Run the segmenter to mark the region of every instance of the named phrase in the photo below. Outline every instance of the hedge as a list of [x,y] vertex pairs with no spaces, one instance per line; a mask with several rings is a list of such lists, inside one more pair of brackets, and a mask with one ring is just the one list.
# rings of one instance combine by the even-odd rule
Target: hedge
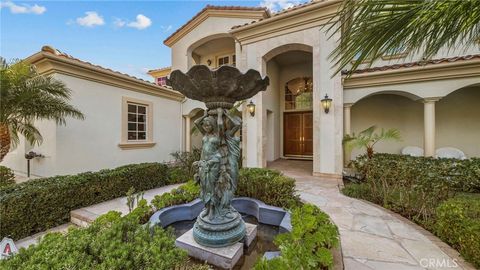
[[15,184],[15,176],[13,172],[10,168],[4,166],[0,166],[0,188],[1,188]]
[[257,168],[241,168],[239,174],[236,195],[240,197],[250,197],[255,198],[267,204],[288,209],[300,205],[300,199],[298,194],[296,194],[295,185],[295,179],[286,176],[276,170]]
[[443,202],[437,209],[437,221],[435,225],[435,233],[444,241],[459,251],[466,260],[471,262],[478,268],[480,268],[480,195],[462,195]]
[[171,180],[169,176],[169,166],[159,163],[143,163],[123,166],[113,169],[103,170],[96,172],[88,172],[75,175],[53,177],[37,179],[1,189],[0,194],[0,238],[7,236],[18,239],[40,232],[69,221],[70,211],[76,209],[119,197],[124,196],[131,187],[138,191],[146,190],[174,183],[179,179]]
[[480,192],[480,159],[459,160],[453,159],[439,159],[389,154],[375,154],[370,160],[365,156],[360,157],[353,161],[353,165],[364,178],[364,184],[353,187],[347,187],[343,192],[348,195],[356,195],[351,192],[359,192],[363,189],[364,199],[374,202],[401,214],[427,227],[433,226],[433,219],[436,207],[442,202],[452,197],[458,192]]

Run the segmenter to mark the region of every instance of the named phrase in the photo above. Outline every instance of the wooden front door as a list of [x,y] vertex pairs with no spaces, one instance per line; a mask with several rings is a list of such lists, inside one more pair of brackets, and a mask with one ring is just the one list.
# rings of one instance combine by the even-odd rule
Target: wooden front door
[[300,157],[311,156],[313,155],[313,120],[312,111],[306,112],[284,112],[284,156],[296,156]]

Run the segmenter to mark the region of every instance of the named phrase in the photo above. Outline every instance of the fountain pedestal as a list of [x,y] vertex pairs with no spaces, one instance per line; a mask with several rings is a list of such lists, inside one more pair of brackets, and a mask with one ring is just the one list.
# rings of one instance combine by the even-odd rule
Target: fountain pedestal
[[243,255],[244,247],[248,247],[256,237],[257,231],[257,225],[245,223],[246,233],[244,238],[239,242],[233,243],[224,247],[208,247],[197,243],[194,238],[193,229],[188,231],[176,239],[176,246],[187,251],[190,256],[200,260],[224,269],[232,269],[237,263]]

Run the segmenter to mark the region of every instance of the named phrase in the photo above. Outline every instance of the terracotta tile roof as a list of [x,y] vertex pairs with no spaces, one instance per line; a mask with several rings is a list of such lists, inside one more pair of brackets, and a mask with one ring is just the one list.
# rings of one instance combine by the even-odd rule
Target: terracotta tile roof
[[81,60],[63,52],[51,46],[43,46],[41,50],[42,52],[52,54],[56,56],[67,58],[67,59],[76,61],[83,64],[86,64],[94,68],[97,68],[106,71],[114,73],[118,75],[126,76],[126,77],[146,83],[151,84],[156,86],[156,84],[154,83],[140,78],[124,73],[107,68],[97,65],[91,63],[86,61]]
[[235,6],[223,6],[207,5],[200,11],[188,21],[180,27],[163,41],[165,42],[174,36],[203,13],[204,12],[208,10],[238,10],[257,11],[265,11],[269,17],[270,13],[268,9],[264,7],[255,7]]
[[[419,61],[404,63],[374,67],[367,68],[363,69],[358,69],[353,72],[353,74],[360,74],[374,72],[392,70],[407,68],[416,67],[435,64],[446,63],[461,61],[465,61],[473,59],[480,59],[480,54],[476,54],[472,55],[458,56],[455,57],[435,59]],[[342,73],[344,76],[350,72],[347,70],[343,70]]]
[[232,27],[231,29],[235,29],[240,28],[244,26],[251,25],[264,20],[267,20],[274,17],[300,9],[310,6],[316,3],[321,2],[328,1],[326,0],[311,0],[311,1],[293,6],[274,13],[269,17],[265,19],[261,19],[252,21],[248,23],[246,23],[242,25],[237,25]]
[[171,66],[167,66],[169,67],[164,67],[155,69],[149,70],[146,72],[149,73],[154,72],[167,70],[171,69]]

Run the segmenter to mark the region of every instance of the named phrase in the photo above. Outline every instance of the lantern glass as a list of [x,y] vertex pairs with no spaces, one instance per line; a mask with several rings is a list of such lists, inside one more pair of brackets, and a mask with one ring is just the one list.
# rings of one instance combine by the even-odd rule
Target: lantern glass
[[332,99],[327,96],[329,95],[325,95],[325,98],[321,100],[321,103],[323,108],[326,114],[327,113],[328,113],[330,109],[332,103]]
[[248,110],[252,117],[253,116],[255,115],[255,109],[256,105],[251,101],[250,102],[247,106]]

